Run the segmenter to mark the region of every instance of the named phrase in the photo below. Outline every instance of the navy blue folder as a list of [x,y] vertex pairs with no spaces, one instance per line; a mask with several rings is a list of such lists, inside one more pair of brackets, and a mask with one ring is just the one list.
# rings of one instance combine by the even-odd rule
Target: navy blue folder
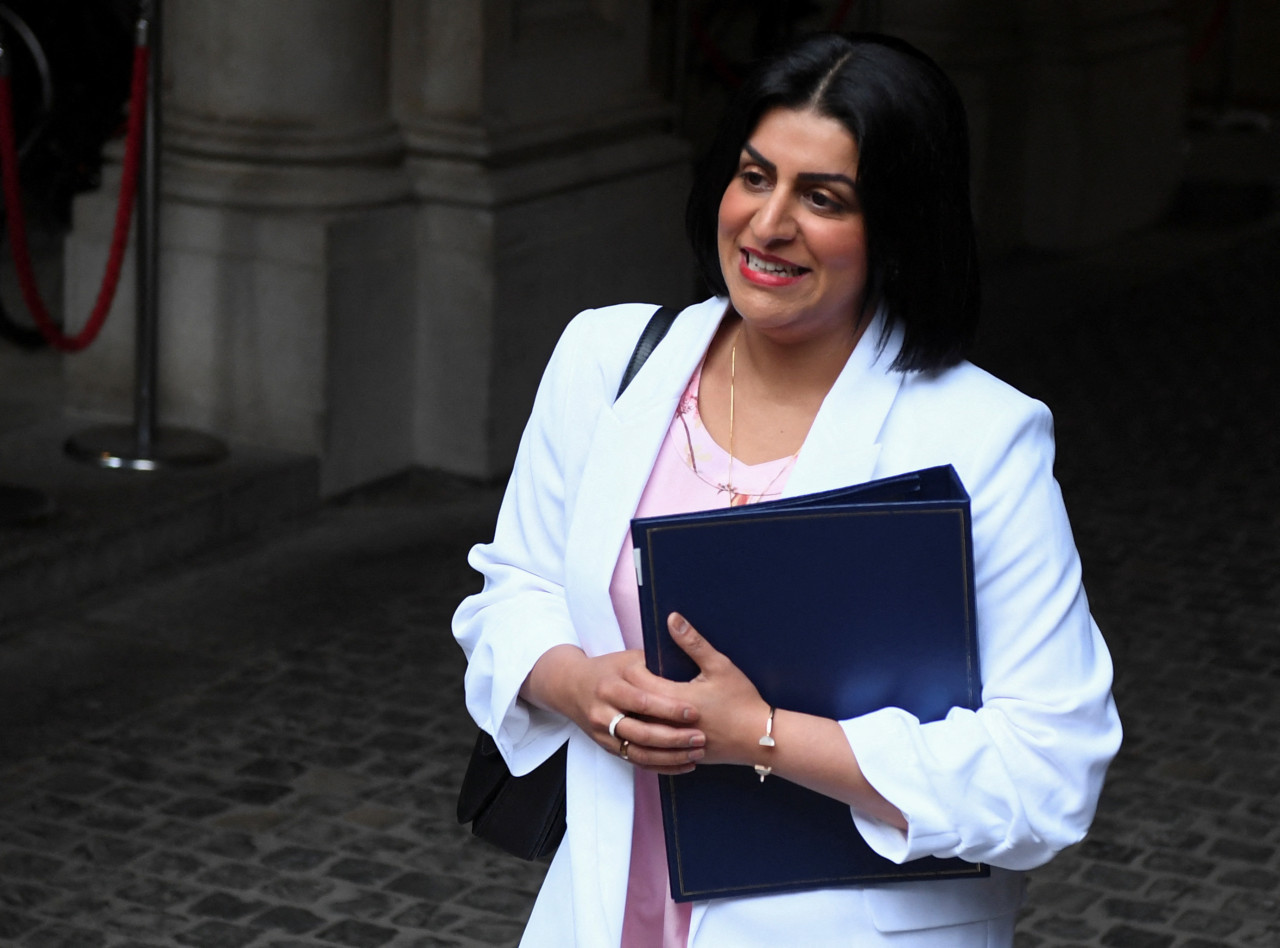
[[[766,701],[778,707],[842,720],[890,706],[905,709],[924,722],[942,719],[954,707],[976,709],[982,699],[975,624],[969,497],[951,466],[942,466],[831,491],[734,508],[632,520],[646,661],[652,672],[672,680],[690,680],[698,669],[669,637],[665,616],[678,610],[753,681]],[[898,866],[872,851],[855,828],[847,805],[774,776],[762,782],[750,767],[706,765],[688,774],[659,778],[673,899],[685,901],[853,884],[987,875],[987,867],[955,859],[924,858]]]

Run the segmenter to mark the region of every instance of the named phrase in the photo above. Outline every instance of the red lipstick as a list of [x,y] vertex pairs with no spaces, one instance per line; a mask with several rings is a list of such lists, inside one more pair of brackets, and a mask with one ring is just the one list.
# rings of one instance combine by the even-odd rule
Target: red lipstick
[[774,287],[788,286],[795,283],[808,273],[809,269],[791,263],[779,257],[744,248],[740,251],[739,270],[742,276],[748,281],[761,286]]

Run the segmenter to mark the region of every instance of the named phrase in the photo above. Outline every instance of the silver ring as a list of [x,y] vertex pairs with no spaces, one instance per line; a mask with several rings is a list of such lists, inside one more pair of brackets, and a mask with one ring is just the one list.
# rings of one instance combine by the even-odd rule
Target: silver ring
[[618,712],[611,721],[608,727],[608,732],[611,737],[617,738],[616,729],[617,725],[628,716],[623,712]]

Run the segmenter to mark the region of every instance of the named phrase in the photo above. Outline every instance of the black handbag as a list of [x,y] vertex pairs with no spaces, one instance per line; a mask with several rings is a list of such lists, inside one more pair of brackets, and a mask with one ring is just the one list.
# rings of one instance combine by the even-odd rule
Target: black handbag
[[559,845],[566,828],[565,816],[567,744],[562,746],[541,765],[523,777],[512,777],[493,739],[487,732],[479,731],[459,793],[457,811],[459,823],[470,822],[473,834],[522,859],[533,860],[551,855]]
[[[521,777],[512,776],[492,737],[482,730],[478,735],[459,792],[457,814],[460,823],[471,823],[471,833],[511,854],[527,860],[546,858],[554,853],[565,833],[565,783],[567,744],[562,746],[536,769]],[[664,306],[657,309],[644,328],[622,377],[615,400],[620,397],[653,350],[669,329],[678,312]]]

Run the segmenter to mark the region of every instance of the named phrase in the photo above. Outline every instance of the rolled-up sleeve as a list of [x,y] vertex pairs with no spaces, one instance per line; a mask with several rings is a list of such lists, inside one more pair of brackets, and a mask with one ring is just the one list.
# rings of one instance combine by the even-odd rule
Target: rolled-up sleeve
[[568,404],[583,347],[584,320],[573,320],[559,341],[545,371],[517,454],[491,542],[474,546],[467,561],[485,578],[482,590],[462,601],[453,618],[453,634],[468,658],[465,682],[467,708],[478,725],[492,736],[514,774],[525,774],[551,755],[568,736],[570,725],[566,718],[518,700],[520,688],[537,660],[555,645],[579,644],[569,614],[564,587],[564,546],[568,527],[565,492],[565,427],[571,414]]
[[868,781],[906,816],[906,832],[853,812],[855,823],[873,849],[896,863],[927,856],[956,857],[1010,869],[1028,869],[1046,862],[1058,851],[1082,839],[1094,815],[1106,768],[1120,746],[1121,728],[1111,693],[1112,669],[1109,653],[1091,616],[1081,580],[1081,566],[1053,469],[1052,419],[1044,406],[1025,398],[1023,411],[1003,414],[956,467],[971,494],[979,648],[983,678],[982,705],[975,711],[954,708],[943,720],[923,724],[902,709],[887,708],[840,723]]

